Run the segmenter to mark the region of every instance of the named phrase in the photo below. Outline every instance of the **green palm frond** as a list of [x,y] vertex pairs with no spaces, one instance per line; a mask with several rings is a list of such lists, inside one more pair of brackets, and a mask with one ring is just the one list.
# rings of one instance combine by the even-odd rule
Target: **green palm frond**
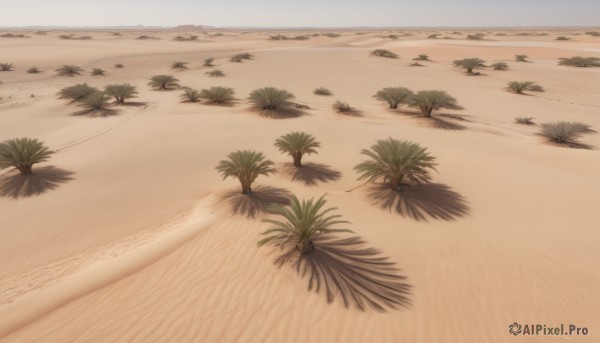
[[458,104],[456,99],[448,94],[444,91],[436,90],[428,90],[424,91],[420,91],[409,98],[408,103],[409,107],[417,108],[422,111],[425,116],[430,117],[433,110],[437,110],[442,108],[451,109],[462,109],[462,107]]
[[219,162],[216,168],[218,172],[222,175],[223,179],[230,177],[238,178],[241,184],[243,194],[248,194],[252,192],[251,185],[259,175],[263,175],[267,176],[275,171],[273,167],[274,163],[268,159],[260,152],[248,150],[239,150],[229,154],[227,160],[223,160]]
[[291,156],[292,156],[295,167],[301,167],[301,160],[304,154],[317,154],[316,148],[320,148],[320,143],[316,140],[314,136],[304,132],[292,132],[282,136],[276,140],[275,145],[281,153],[286,153]]
[[38,163],[46,161],[54,152],[44,145],[44,143],[36,139],[28,138],[16,138],[14,139],[10,139],[0,143],[0,169],[11,167],[15,167],[24,175],[30,174],[32,171],[32,165]]
[[388,87],[382,89],[377,92],[374,96],[377,100],[384,101],[388,103],[390,108],[395,109],[397,108],[399,104],[404,102],[408,99],[413,95],[412,91],[404,87]]

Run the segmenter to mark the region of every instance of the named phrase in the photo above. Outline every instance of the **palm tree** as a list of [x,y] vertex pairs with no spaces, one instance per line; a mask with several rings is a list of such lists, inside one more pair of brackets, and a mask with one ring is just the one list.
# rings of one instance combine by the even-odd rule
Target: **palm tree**
[[134,98],[136,94],[140,94],[136,91],[136,87],[129,84],[114,84],[105,86],[105,93],[115,98],[117,104],[124,104],[126,99]]
[[65,76],[71,76],[80,75],[83,70],[83,69],[77,66],[71,65],[63,65],[63,66],[57,69],[56,68],[56,72],[60,75]]
[[72,86],[66,87],[60,90],[58,94],[60,99],[69,99],[73,101],[79,101],[84,99],[95,92],[99,92],[99,90],[84,83],[85,84],[79,84]]
[[329,213],[338,209],[334,207],[323,209],[326,202],[323,196],[314,201],[314,198],[300,201],[295,195],[291,196],[289,208],[282,205],[273,205],[269,206],[269,211],[284,218],[283,221],[268,219],[261,220],[274,226],[261,234],[267,236],[258,242],[259,247],[269,243],[274,243],[283,246],[289,243],[295,243],[298,251],[303,254],[309,253],[314,247],[314,241],[317,236],[327,234],[342,232],[353,232],[348,229],[337,229],[332,227],[339,224],[349,224],[349,222],[341,219],[341,215],[333,214]]
[[379,178],[388,183],[391,189],[397,191],[402,190],[402,182],[406,179],[413,182],[429,182],[431,179],[428,169],[436,170],[435,158],[428,153],[427,149],[414,142],[404,141],[389,138],[385,140],[377,140],[375,145],[371,146],[371,150],[363,149],[360,153],[367,156],[371,159],[358,164],[354,168],[357,172],[361,174],[358,180],[365,179],[369,181],[377,181]]
[[515,55],[515,61],[520,62],[528,62],[527,57],[529,56],[522,54],[518,54],[520,55]]
[[284,90],[282,90],[272,87],[267,87],[254,90],[250,93],[249,99],[254,105],[260,109],[266,110],[270,110],[275,109],[282,107],[289,106],[290,104],[289,100],[293,99],[294,95]]
[[600,66],[600,58],[598,57],[588,57],[574,56],[576,57],[566,58],[560,58],[559,61],[559,65],[563,65],[579,67],[593,67]]
[[374,56],[389,58],[393,58],[394,59],[398,58],[398,55],[388,50],[384,49],[376,49],[371,52],[371,55]]
[[406,100],[413,95],[412,91],[406,88],[402,87],[388,87],[380,90],[376,93],[373,97],[381,101],[386,101],[389,105],[389,107],[393,109],[397,109],[398,105]]
[[534,82],[530,81],[519,82],[517,81],[510,81],[508,84],[508,89],[513,92],[517,94],[523,94],[523,92],[528,90],[530,91],[534,91],[543,92],[543,88],[539,85]]
[[409,99],[408,105],[411,107],[420,109],[423,114],[427,117],[431,117],[432,111],[442,108],[451,109],[462,109],[462,107],[457,104],[457,100],[453,97],[448,94],[444,91],[436,90],[427,90],[425,91],[420,91],[414,95]]
[[567,122],[562,121],[558,122],[542,123],[541,126],[541,130],[540,134],[548,139],[557,143],[575,143],[575,140],[579,137],[584,133],[588,131],[590,126],[586,124],[577,122]]
[[99,68],[93,68],[92,72],[91,73],[92,76],[101,76],[105,75],[105,71]]
[[27,72],[28,73],[32,74],[36,74],[42,72],[36,67],[32,67],[28,69]]
[[91,94],[83,99],[81,106],[90,110],[97,111],[101,111],[106,109],[111,98],[104,93],[99,91]]
[[186,88],[181,96],[181,97],[185,102],[189,102],[193,103],[201,101],[200,100],[200,93],[197,89]]
[[12,71],[13,69],[13,64],[11,63],[0,63],[0,71]]
[[26,138],[13,138],[0,143],[0,169],[11,167],[14,167],[19,170],[22,175],[27,175],[32,173],[32,166],[34,164],[46,161],[54,152],[45,146],[44,143],[36,139]]
[[187,64],[187,62],[173,62],[171,68],[172,69],[188,69]]
[[485,67],[484,62],[485,64],[485,61],[481,59],[477,58],[465,58],[467,59],[457,60],[454,61],[454,65],[457,67],[461,67],[467,70],[467,73],[473,74],[473,69]]
[[259,175],[263,175],[267,176],[275,171],[275,169],[271,167],[275,164],[272,161],[265,159],[264,155],[260,152],[248,150],[239,150],[229,154],[227,160],[223,160],[219,162],[216,168],[219,173],[223,176],[223,180],[229,177],[235,177],[239,179],[242,189],[242,194],[248,194],[252,193],[251,185]]
[[151,80],[148,84],[153,87],[157,88],[159,90],[166,90],[172,87],[176,87],[180,86],[177,83],[179,80],[172,76],[168,75],[156,75],[151,78]]
[[215,58],[206,58],[204,61],[203,66],[209,67],[213,67],[214,66],[213,61],[214,63]]
[[494,68],[494,70],[505,70],[509,67],[508,66],[505,62],[498,62],[493,64],[490,66]]
[[316,140],[314,136],[304,132],[292,132],[282,136],[276,140],[275,145],[281,153],[288,153],[293,159],[293,163],[295,167],[302,167],[301,161],[304,154],[310,155],[313,153],[317,154],[316,148],[320,148],[320,143]]
[[233,96],[235,92],[232,88],[225,87],[219,86],[214,86],[207,89],[202,89],[200,93],[200,97],[204,99],[209,103],[224,104],[230,101],[235,99]]

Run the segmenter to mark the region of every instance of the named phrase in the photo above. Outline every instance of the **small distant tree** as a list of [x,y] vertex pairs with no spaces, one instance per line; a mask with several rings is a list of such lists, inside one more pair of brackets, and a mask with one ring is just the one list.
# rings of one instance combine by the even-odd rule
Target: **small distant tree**
[[517,54],[519,55],[515,55],[515,61],[520,62],[530,62],[527,59],[528,56],[523,54]]
[[431,117],[432,111],[437,110],[442,108],[451,109],[462,109],[462,107],[458,104],[456,99],[448,94],[444,91],[436,90],[428,90],[424,91],[420,91],[414,95],[409,98],[408,104],[410,107],[417,108],[427,117]]
[[200,93],[197,89],[186,88],[181,96],[182,99],[187,102],[195,103],[200,101]]
[[464,58],[466,59],[459,60],[455,60],[454,62],[454,66],[463,68],[467,70],[467,73],[472,74],[474,69],[481,68],[485,67],[484,62],[485,64],[485,61],[479,58]]
[[466,39],[469,40],[479,40],[483,39],[485,35],[481,33],[477,33],[472,35],[467,35]]
[[225,76],[224,72],[223,72],[220,70],[216,69],[206,73],[211,77],[221,77]]
[[282,136],[276,140],[275,145],[281,153],[285,153],[291,156],[295,167],[302,167],[302,157],[306,154],[310,155],[314,153],[317,154],[316,148],[320,148],[320,143],[316,140],[314,136],[304,132],[292,132]]
[[515,122],[519,124],[529,125],[533,125],[534,124],[533,119],[535,118],[531,117],[517,117],[516,119],[515,117]]
[[136,94],[140,94],[136,91],[136,87],[129,84],[114,84],[105,86],[105,93],[115,98],[116,104],[124,104],[126,99],[135,98]]
[[72,77],[76,75],[80,75],[83,71],[83,69],[77,66],[73,65],[63,65],[63,66],[57,69],[56,70],[57,74],[63,76],[68,76]]
[[13,64],[11,63],[0,63],[0,71],[12,71],[13,69]]
[[319,95],[328,96],[332,95],[332,93],[329,89],[322,87],[318,87],[320,88],[316,88],[313,92],[314,94]]
[[378,100],[387,102],[390,108],[397,109],[399,104],[406,102],[413,94],[412,91],[404,87],[388,87],[380,90],[373,96]]
[[102,92],[96,92],[91,94],[82,100],[81,106],[87,109],[95,111],[102,111],[107,109],[110,99],[111,98]]
[[505,70],[509,67],[508,66],[505,62],[498,62],[491,65],[491,67],[495,70]]
[[290,100],[294,99],[294,95],[284,90],[279,89],[272,87],[267,87],[263,88],[257,89],[251,92],[249,98],[250,102],[254,104],[257,108],[265,110],[271,110],[283,107],[287,107],[291,105]]
[[117,68],[120,69],[124,68],[124,65],[120,63],[114,65],[116,69]]
[[275,171],[273,162],[265,158],[265,156],[260,152],[248,150],[239,150],[228,154],[227,159],[219,162],[216,168],[218,172],[222,175],[223,179],[230,177],[238,178],[242,188],[242,194],[246,195],[252,193],[251,185],[259,175],[263,175],[267,176]]
[[171,69],[187,69],[187,62],[173,62],[171,66]]
[[600,58],[596,57],[588,57],[574,56],[576,57],[566,58],[560,58],[559,61],[559,65],[573,66],[578,67],[596,67],[600,66]]
[[93,68],[91,74],[93,76],[103,76],[105,75],[105,71],[99,68]]
[[213,61],[214,63],[215,58],[206,58],[204,61],[203,66],[208,67],[212,67],[214,66]]
[[214,86],[207,89],[202,89],[200,93],[200,97],[210,103],[220,104],[224,104],[234,100],[233,96],[235,92],[232,88],[218,86]]
[[522,82],[514,81],[510,81],[508,84],[508,89],[513,92],[517,94],[523,94],[524,91],[533,91],[542,92],[543,88],[535,83],[536,82],[528,81]]
[[54,152],[44,145],[45,144],[37,139],[27,138],[17,138],[6,140],[0,143],[0,169],[12,167],[16,168],[23,175],[28,175],[32,173],[32,166],[35,164],[47,161]]
[[171,88],[180,87],[177,83],[179,80],[172,76],[168,75],[156,75],[151,78],[149,85],[159,90],[166,90]]
[[27,73],[32,74],[36,74],[42,72],[36,67],[32,67],[27,70]]
[[376,49],[371,52],[371,55],[374,56],[389,58],[392,58],[395,59],[400,57],[396,54],[388,50],[384,49]]
[[426,54],[420,54],[415,58],[413,58],[413,60],[420,61],[430,61],[429,58],[430,57]]
[[66,87],[61,89],[58,94],[60,99],[68,99],[72,101],[80,101],[84,99],[90,95],[99,91],[98,89],[87,85],[86,83],[82,84],[78,84],[73,86]]

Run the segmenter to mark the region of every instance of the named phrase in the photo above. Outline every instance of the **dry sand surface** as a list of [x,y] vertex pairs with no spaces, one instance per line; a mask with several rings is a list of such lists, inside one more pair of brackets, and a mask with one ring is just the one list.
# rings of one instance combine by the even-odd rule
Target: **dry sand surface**
[[[516,116],[531,116],[539,123],[561,120],[585,122],[600,131],[600,68],[576,68],[557,65],[558,57],[600,56],[600,38],[546,29],[546,36],[489,33],[481,42],[450,32],[440,33],[452,39],[425,39],[433,32],[417,31],[396,40],[380,37],[395,32],[343,31],[337,39],[321,36],[302,41],[268,41],[275,32],[224,31],[222,36],[190,32],[122,32],[121,37],[102,32],[75,32],[75,36],[90,35],[92,40],[62,40],[58,31],[23,39],[0,38],[0,60],[15,64],[15,71],[0,73],[0,140],[23,136],[39,138],[57,152],[48,162],[35,166],[35,174],[26,180],[11,169],[0,171],[0,342],[511,342],[517,339],[508,333],[509,323],[575,324],[590,329],[586,337],[569,337],[574,342],[600,342],[600,229],[599,134],[592,132],[579,139],[590,150],[553,146],[536,134],[540,127],[514,124]],[[255,246],[269,216],[261,208],[267,202],[282,202],[291,193],[304,197],[327,195],[328,204],[337,207],[355,234],[339,234],[338,239],[359,236],[363,244],[323,242],[324,248],[343,252],[355,262],[329,264],[330,272],[347,275],[346,282],[331,285],[334,299],[328,303],[324,285],[308,291],[309,278],[298,274],[291,265],[275,266],[276,248]],[[363,160],[359,151],[386,137],[415,141],[428,148],[440,164],[431,184],[408,188],[404,207],[391,202],[393,195],[357,181],[353,166]],[[141,92],[133,105],[114,107],[116,114],[105,116],[73,115],[81,109],[55,96],[61,88],[83,82],[98,88],[110,83],[132,83]],[[439,111],[429,121],[405,107],[396,112],[371,97],[378,89],[400,85],[414,90],[443,89],[456,98],[465,110]],[[257,178],[253,199],[243,199],[236,179],[222,180],[214,169],[219,160],[236,149],[255,149],[276,162],[277,174]],[[181,85],[200,89],[216,85],[234,87],[237,99],[231,107],[180,102],[181,90],[154,91],[146,83],[155,74],[174,74]],[[251,109],[246,99],[251,90],[269,85],[293,92],[298,103],[310,106],[298,116],[274,120]],[[305,172],[298,175],[273,145],[274,139],[293,130],[311,133],[323,144],[318,155],[307,156]],[[347,288],[360,282],[361,273],[377,272],[379,268],[410,288],[394,309],[376,296]],[[479,57],[490,63],[505,61],[509,70],[484,69],[481,76],[469,76],[452,65],[453,59]],[[547,91],[522,97],[504,90],[508,80],[538,82]],[[397,271],[375,264],[363,271],[354,268],[365,256],[363,247],[394,264]],[[64,64],[75,64],[86,70],[83,76],[59,77],[53,70]],[[212,56],[225,78],[208,77],[201,61]],[[348,102],[359,113],[348,116],[331,111],[336,99]],[[377,58],[368,54],[378,47],[400,54],[400,59]],[[251,51],[255,59],[241,63],[228,62],[232,54]],[[357,304],[370,299],[383,305],[385,312],[367,306],[362,312]],[[408,67],[421,52],[432,58],[421,67]],[[198,41],[176,42],[170,39],[176,35],[198,34]],[[553,337],[518,337],[527,342],[564,341]],[[189,61],[189,70],[169,70],[173,61]],[[327,98],[312,93],[320,85],[335,93]],[[514,54],[528,54],[530,63],[514,63]],[[106,76],[89,76],[91,68],[106,69]],[[30,66],[38,66],[42,74],[25,73]],[[161,40],[135,40],[142,33]],[[557,35],[568,35],[571,41],[555,41]],[[281,32],[291,36],[315,32]]]

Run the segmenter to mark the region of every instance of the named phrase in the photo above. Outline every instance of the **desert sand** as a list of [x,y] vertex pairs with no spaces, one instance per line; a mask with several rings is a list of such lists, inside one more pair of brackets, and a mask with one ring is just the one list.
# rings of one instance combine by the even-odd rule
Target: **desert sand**
[[[514,117],[529,116],[537,123],[565,120],[585,122],[600,131],[600,68],[575,68],[556,64],[559,57],[600,56],[600,38],[581,34],[583,30],[561,31],[545,30],[546,36],[517,36],[515,30],[498,37],[493,30],[481,41],[465,40],[463,35],[439,31],[452,39],[427,39],[431,31],[404,30],[412,34],[395,40],[381,37],[398,31],[340,31],[341,37],[312,37],[308,40],[271,41],[272,31],[224,31],[222,36],[192,32],[122,32],[121,37],[98,31],[74,33],[94,37],[90,40],[61,40],[62,30],[23,39],[0,38],[1,61],[14,63],[15,71],[0,72],[0,141],[16,137],[36,137],[58,152],[47,162],[34,166],[34,174],[26,180],[14,170],[0,170],[0,342],[512,342],[516,338],[507,332],[510,323],[575,324],[590,329],[586,337],[570,337],[577,342],[600,342],[600,214],[599,210],[600,133],[585,134],[579,141],[592,148],[578,149],[552,145],[536,134],[540,126],[514,124]],[[261,207],[267,202],[285,200],[291,193],[303,198],[327,195],[328,205],[337,207],[355,234],[339,234],[340,239],[357,236],[398,268],[394,272],[409,289],[399,307],[378,311],[368,306],[361,311],[347,289],[333,288],[334,299],[329,302],[323,288],[308,290],[308,279],[288,264],[279,267],[273,263],[279,249],[255,246],[268,225],[259,220],[270,217]],[[389,204],[389,194],[358,180],[353,167],[364,159],[359,151],[386,137],[411,140],[428,148],[439,164],[432,183],[411,188],[408,208]],[[116,114],[104,116],[75,115],[80,109],[55,95],[61,88],[84,82],[96,87],[125,82],[135,85],[140,94],[130,106],[115,106]],[[393,86],[446,90],[465,110],[441,110],[430,121],[406,107],[394,111],[372,97],[378,89]],[[252,202],[240,195],[237,179],[222,180],[214,168],[231,150],[257,149],[276,163],[277,174],[258,177]],[[156,73],[177,76],[181,85],[199,89],[220,85],[234,88],[237,100],[230,107],[180,102],[181,90],[155,91],[146,84]],[[293,92],[296,102],[311,107],[291,118],[271,118],[253,110],[246,100],[250,91],[269,85]],[[296,176],[289,160],[272,145],[277,137],[292,131],[306,131],[323,144],[318,154],[305,157],[309,172]],[[510,65],[506,72],[483,68],[481,76],[467,76],[451,62],[468,56]],[[546,92],[522,96],[505,91],[508,80],[539,82]],[[86,70],[82,76],[60,77],[53,71],[64,64],[75,64]],[[226,77],[208,77],[201,61],[211,56]],[[338,98],[357,109],[357,115],[342,115],[330,109]],[[399,60],[369,56],[377,47],[394,51]],[[255,58],[243,63],[230,63],[230,55],[249,51]],[[429,54],[431,61],[418,68],[409,66],[418,54]],[[520,337],[524,342],[562,341],[561,337]],[[175,42],[174,35],[199,34],[197,42]],[[173,61],[189,62],[188,70],[169,70]],[[335,93],[327,98],[312,93],[320,85]],[[514,63],[515,54],[528,54],[529,63]],[[106,76],[89,76],[92,68],[106,69]],[[135,40],[141,34],[156,36],[161,40]],[[38,75],[25,73],[33,65],[44,71]],[[569,35],[571,41],[555,41],[557,35]],[[291,36],[315,32],[280,32]],[[359,248],[348,245],[349,255]],[[351,296],[346,307],[342,295]]]

